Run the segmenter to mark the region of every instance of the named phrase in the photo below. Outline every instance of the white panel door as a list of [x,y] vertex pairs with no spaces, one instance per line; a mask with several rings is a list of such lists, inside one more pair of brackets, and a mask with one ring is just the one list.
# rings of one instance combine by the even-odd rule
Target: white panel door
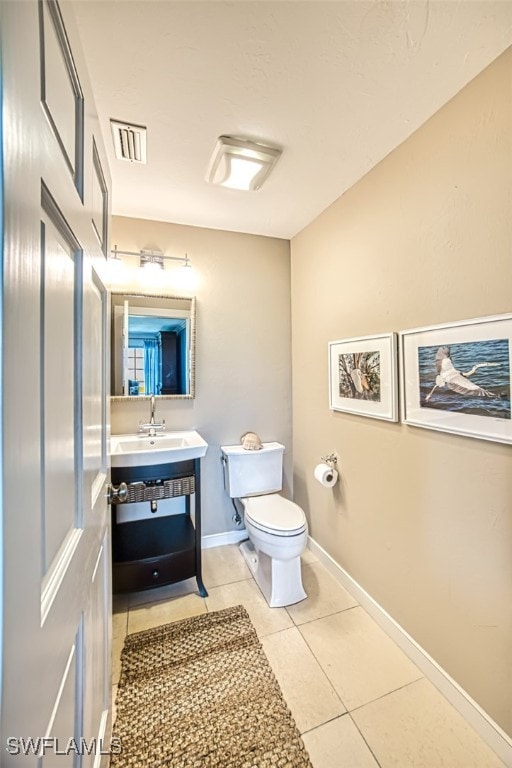
[[4,228],[3,237],[3,287],[1,399],[2,403],[3,482],[2,509],[4,606],[2,615],[1,766],[8,768],[97,768],[107,766],[110,729],[110,535],[106,502],[108,413],[106,364],[108,297],[102,281],[107,253],[109,182],[105,154],[69,2],[60,5],[54,0],[0,3],[0,28],[2,59]]

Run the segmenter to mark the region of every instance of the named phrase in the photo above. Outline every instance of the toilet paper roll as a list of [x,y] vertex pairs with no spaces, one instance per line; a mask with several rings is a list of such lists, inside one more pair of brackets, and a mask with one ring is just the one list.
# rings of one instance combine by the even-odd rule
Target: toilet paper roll
[[320,463],[315,467],[314,472],[314,477],[319,483],[325,487],[332,487],[336,484],[338,477],[338,472],[327,464],[325,463]]

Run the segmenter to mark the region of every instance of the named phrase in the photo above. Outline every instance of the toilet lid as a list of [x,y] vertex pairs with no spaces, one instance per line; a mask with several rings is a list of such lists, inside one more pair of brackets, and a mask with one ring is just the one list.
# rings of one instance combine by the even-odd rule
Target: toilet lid
[[259,527],[272,531],[291,533],[303,529],[306,524],[305,514],[299,506],[293,502],[276,493],[260,496],[248,497],[244,499],[245,513],[253,523]]

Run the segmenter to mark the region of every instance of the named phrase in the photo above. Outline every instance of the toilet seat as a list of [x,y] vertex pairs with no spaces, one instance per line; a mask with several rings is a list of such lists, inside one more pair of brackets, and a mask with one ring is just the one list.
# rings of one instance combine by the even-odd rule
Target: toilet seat
[[255,527],[264,532],[278,536],[293,536],[302,534],[307,529],[307,522],[304,512],[301,507],[277,493],[243,498],[246,519]]

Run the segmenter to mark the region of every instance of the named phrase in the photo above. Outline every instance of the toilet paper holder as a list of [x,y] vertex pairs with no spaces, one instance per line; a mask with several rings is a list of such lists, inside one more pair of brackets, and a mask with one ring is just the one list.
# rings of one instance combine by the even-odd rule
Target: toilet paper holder
[[337,463],[337,453],[333,452],[329,454],[321,457],[321,460],[329,465],[333,468]]

